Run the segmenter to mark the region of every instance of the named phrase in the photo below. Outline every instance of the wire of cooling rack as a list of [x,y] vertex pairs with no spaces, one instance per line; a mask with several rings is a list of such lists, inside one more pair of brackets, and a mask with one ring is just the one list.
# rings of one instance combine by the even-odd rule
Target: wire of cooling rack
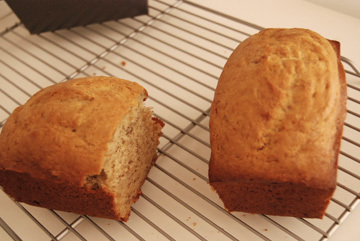
[[[4,236],[17,240],[177,240],[236,240],[240,239],[263,240],[325,240],[330,236],[359,202],[360,194],[360,161],[357,154],[360,150],[359,137],[360,133],[359,70],[349,59],[342,57],[347,76],[348,94],[348,115],[346,120],[340,155],[337,189],[323,220],[293,218],[226,212],[217,196],[208,185],[207,168],[210,151],[208,127],[209,110],[219,74],[230,53],[243,40],[263,28],[190,2],[170,0],[149,0],[149,14],[144,16],[37,35],[30,35],[21,23],[15,21],[0,33],[0,127],[15,108],[23,103],[37,91],[49,85],[77,77],[96,75],[112,75],[139,82],[149,91],[148,105],[154,107],[155,115],[165,121],[166,125],[158,150],[159,158],[143,187],[143,193],[137,204],[133,205],[130,220],[125,223],[39,208],[14,202],[0,190],[0,226]],[[10,12],[6,18],[15,18]]]

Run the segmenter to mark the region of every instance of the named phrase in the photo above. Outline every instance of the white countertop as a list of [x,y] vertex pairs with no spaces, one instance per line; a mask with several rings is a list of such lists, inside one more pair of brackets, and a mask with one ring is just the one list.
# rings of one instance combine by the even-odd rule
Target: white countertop
[[[342,45],[342,55],[353,60],[360,67],[360,31],[358,31],[360,27],[360,19],[310,2],[318,0],[274,0],[270,1],[262,0],[245,0],[241,1],[233,0],[226,0],[222,1],[212,0],[208,0],[206,4],[209,7],[246,21],[253,23],[266,28],[273,27],[285,27],[289,28],[294,27],[308,28],[317,32],[327,38],[339,41]],[[360,3],[357,1],[345,0],[344,3],[349,2],[355,5]],[[191,0],[200,4],[202,0]]]

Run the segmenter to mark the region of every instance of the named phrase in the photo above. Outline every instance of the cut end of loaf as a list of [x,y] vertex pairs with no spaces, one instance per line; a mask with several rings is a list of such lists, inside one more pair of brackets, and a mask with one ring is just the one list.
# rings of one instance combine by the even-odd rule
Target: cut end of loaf
[[102,189],[114,197],[114,211],[119,220],[127,221],[131,210],[131,205],[137,201],[141,192],[141,187],[145,180],[151,167],[153,166],[157,157],[156,149],[159,142],[159,138],[163,126],[163,122],[157,119],[152,117],[152,109],[143,105],[144,96],[140,96],[138,105],[131,108],[129,112],[123,117],[114,134],[112,141],[108,143],[108,150],[105,157],[103,169],[99,175],[88,176],[86,180],[85,186],[91,189]]

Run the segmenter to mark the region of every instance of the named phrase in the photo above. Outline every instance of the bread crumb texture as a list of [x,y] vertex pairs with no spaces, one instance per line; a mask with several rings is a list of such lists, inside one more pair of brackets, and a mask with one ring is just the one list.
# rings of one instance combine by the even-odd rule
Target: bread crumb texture
[[[3,174],[0,183],[8,193],[20,201],[50,208],[122,220],[126,221],[130,213],[130,205],[136,201],[141,193],[140,188],[157,157],[156,149],[164,122],[152,117],[152,109],[143,105],[143,101],[147,98],[147,91],[137,83],[112,77],[106,77],[98,76],[81,78],[68,81],[48,87],[40,91],[28,100],[26,104],[17,108],[5,123],[0,138],[0,170]],[[32,193],[20,189],[26,189],[18,183],[19,179],[28,183],[24,184]],[[53,193],[59,191],[58,195]]]

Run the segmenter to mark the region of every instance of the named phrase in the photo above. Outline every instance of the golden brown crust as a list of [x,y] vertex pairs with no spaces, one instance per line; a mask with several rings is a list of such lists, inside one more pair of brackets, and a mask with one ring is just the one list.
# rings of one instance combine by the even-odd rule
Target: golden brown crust
[[0,168],[23,173],[29,173],[34,177],[42,179],[60,180],[82,185],[87,175],[100,174],[104,156],[107,150],[107,145],[122,118],[131,107],[137,105],[139,96],[147,96],[143,87],[133,82],[111,77],[104,77],[83,78],[72,80],[45,88],[37,93],[24,105],[17,108],[9,118],[3,127],[0,139]]
[[6,193],[12,197],[17,201],[27,203],[33,205],[51,209],[71,212],[89,215],[98,217],[109,218],[123,221],[127,221],[129,216],[123,217],[119,216],[114,205],[114,195],[102,189],[89,189],[85,187],[75,186],[68,183],[61,183],[50,180],[35,178],[26,173],[21,173],[10,171],[0,170],[0,181]]
[[[99,182],[91,182],[91,178],[104,175],[104,161],[108,156],[109,143],[114,139],[115,131],[126,122],[131,110],[143,108],[142,103],[147,97],[147,92],[143,87],[133,82],[112,77],[87,77],[69,81],[51,86],[40,91],[28,100],[26,104],[16,109],[4,125],[0,137],[0,184],[6,193],[18,201],[47,208],[101,217],[127,221],[130,214],[130,206],[128,211],[123,211],[119,205],[130,205],[137,201],[141,193],[141,186],[145,180],[146,176],[135,177],[142,181],[136,189],[135,196],[131,196],[127,203],[118,203],[119,195],[117,191]],[[153,134],[153,156],[149,156],[149,164],[153,166],[157,157],[155,148],[159,141],[156,137],[161,135],[161,129],[165,124],[154,116],[147,127],[153,128],[148,132]]]
[[346,107],[347,95],[347,91],[346,78],[344,68],[341,62],[340,47],[340,43],[336,41],[330,40],[329,40],[337,56],[338,71],[339,75],[340,87],[340,97],[338,105],[340,109],[336,121],[336,130],[335,139],[333,147],[335,156],[333,157],[336,161],[336,170],[338,166],[338,156],[340,152],[340,146],[342,137],[344,121],[346,117],[347,110]]
[[[217,191],[227,207],[238,207],[243,205],[230,204],[237,196],[230,197],[227,187],[236,185],[240,188],[244,182],[258,182],[255,186],[267,183],[280,183],[284,190],[302,191],[304,184],[310,192],[323,189],[328,198],[320,197],[316,200],[324,210],[336,186],[337,161],[345,113],[346,91],[345,75],[340,59],[338,43],[327,40],[318,34],[306,29],[267,29],[243,41],[234,51],[228,60],[220,77],[211,110],[210,123],[211,158],[209,166],[209,182]],[[247,207],[240,211],[260,212],[252,207]],[[273,208],[263,206],[264,214]],[[279,215],[283,209],[278,208]],[[277,214],[272,210],[269,214]],[[286,198],[285,194],[281,198]]]

